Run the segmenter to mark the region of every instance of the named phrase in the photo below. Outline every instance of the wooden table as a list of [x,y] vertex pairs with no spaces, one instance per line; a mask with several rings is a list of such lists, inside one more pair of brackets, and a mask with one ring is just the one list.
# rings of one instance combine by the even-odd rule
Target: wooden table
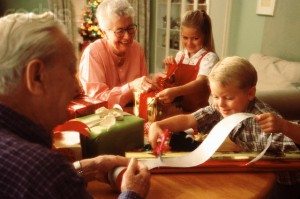
[[[264,198],[272,186],[276,178],[274,173],[224,173],[189,173],[167,174],[151,174],[151,187],[147,199],[163,199],[167,198],[186,199],[198,198],[205,199],[223,198],[233,199],[237,198],[250,199],[257,199]],[[111,189],[109,185],[96,182],[90,182],[88,185],[89,192],[96,198],[106,198],[108,199],[117,198],[118,194]]]

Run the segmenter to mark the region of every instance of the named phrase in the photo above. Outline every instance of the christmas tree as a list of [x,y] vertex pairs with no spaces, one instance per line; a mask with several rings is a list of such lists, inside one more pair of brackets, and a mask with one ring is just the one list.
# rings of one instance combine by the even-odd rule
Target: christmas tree
[[82,17],[82,21],[81,25],[79,29],[79,34],[82,36],[83,40],[83,41],[90,42],[103,37],[103,33],[101,31],[98,26],[98,22],[96,16],[96,11],[98,6],[101,2],[103,0],[88,0],[87,4],[83,11]]

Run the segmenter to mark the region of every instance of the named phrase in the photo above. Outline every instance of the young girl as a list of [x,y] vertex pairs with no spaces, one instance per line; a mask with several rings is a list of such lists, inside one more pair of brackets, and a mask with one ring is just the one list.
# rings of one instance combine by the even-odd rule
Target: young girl
[[165,65],[174,72],[176,87],[166,88],[157,94],[158,98],[165,103],[171,103],[176,97],[183,96],[181,103],[184,111],[193,111],[208,104],[209,89],[207,83],[207,76],[210,72],[212,68],[219,59],[215,52],[210,18],[204,10],[197,10],[193,11],[188,11],[183,18],[181,25],[181,42],[184,49],[178,52],[175,58],[171,56],[167,57],[164,61]]

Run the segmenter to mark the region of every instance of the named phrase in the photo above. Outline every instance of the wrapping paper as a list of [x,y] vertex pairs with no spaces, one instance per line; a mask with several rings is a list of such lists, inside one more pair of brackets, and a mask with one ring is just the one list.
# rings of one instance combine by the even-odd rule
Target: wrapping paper
[[101,107],[107,107],[107,102],[98,100],[84,96],[70,102],[68,109],[69,113],[69,118],[71,119],[88,115],[92,114],[96,111],[95,110]]
[[[202,164],[194,167],[181,168],[177,167],[158,167],[151,170],[151,173],[175,173],[210,172],[241,172],[266,171],[295,170],[299,170],[300,166],[300,152],[285,153],[283,157],[265,156],[258,161],[254,164],[246,165],[250,160],[258,156],[259,153],[255,152],[241,152],[237,153],[233,152],[215,152],[211,157],[211,158]],[[156,158],[152,153],[148,152],[127,152],[125,157],[132,158],[136,158],[140,160],[150,159],[154,159]],[[163,155],[163,157],[167,158],[174,157],[179,157],[188,154],[188,152],[170,152]]]
[[[161,167],[194,167],[202,164],[206,162],[212,156],[225,140],[226,138],[237,124],[246,119],[254,116],[253,114],[243,113],[237,113],[223,119],[216,125],[214,127],[210,132],[204,141],[193,151],[183,156],[179,157],[164,158],[162,157],[154,159],[148,160],[140,160],[150,169]],[[272,139],[271,135],[268,140],[268,143],[265,150],[260,153],[251,163],[258,160],[262,157],[269,146]]]
[[174,74],[177,69],[178,69],[178,65],[177,64],[173,64],[173,65],[168,66],[165,77],[161,77],[157,78],[157,84],[159,88],[155,91],[143,92],[145,91],[138,91],[134,92],[134,101],[135,99],[134,108],[134,114],[142,118],[146,121],[154,122],[155,121],[163,119],[170,116],[182,113],[182,108],[180,108],[175,104],[177,103],[171,103],[165,104],[161,102],[155,97],[157,93],[164,89],[176,86],[175,78]]
[[107,154],[124,155],[126,151],[136,150],[143,147],[144,141],[144,134],[143,130],[144,126],[144,120],[140,118],[133,115],[125,114],[121,120],[115,120],[113,121],[109,119],[111,117],[106,117],[106,119],[111,121],[107,121],[113,125],[103,125],[103,121],[98,114],[94,114],[83,117],[75,119],[88,125],[92,124],[90,127],[90,137],[82,137],[83,157],[93,157],[102,154]]
[[140,92],[138,91],[134,93],[135,100],[134,111],[134,115],[138,116],[142,118],[146,121],[152,122],[160,120],[171,116],[176,115],[183,113],[182,108],[178,106],[177,106],[176,102],[165,104],[161,102],[155,97],[156,93],[157,92],[150,91],[152,92]]

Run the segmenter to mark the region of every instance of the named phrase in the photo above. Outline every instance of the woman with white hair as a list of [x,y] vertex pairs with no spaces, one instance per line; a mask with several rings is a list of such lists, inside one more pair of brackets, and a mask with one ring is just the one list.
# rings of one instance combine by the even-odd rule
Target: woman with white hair
[[136,32],[137,26],[134,22],[134,10],[127,0],[103,0],[100,4],[97,9],[96,15],[98,20],[100,29],[104,32],[104,38],[97,40],[89,45],[85,50],[82,56],[79,68],[79,78],[85,92],[88,96],[108,102],[108,107],[111,107],[115,104],[120,104],[121,106],[125,106],[133,100],[133,91],[140,89],[147,91],[153,88],[154,84],[151,78],[145,77],[148,73],[143,49],[134,39]]

